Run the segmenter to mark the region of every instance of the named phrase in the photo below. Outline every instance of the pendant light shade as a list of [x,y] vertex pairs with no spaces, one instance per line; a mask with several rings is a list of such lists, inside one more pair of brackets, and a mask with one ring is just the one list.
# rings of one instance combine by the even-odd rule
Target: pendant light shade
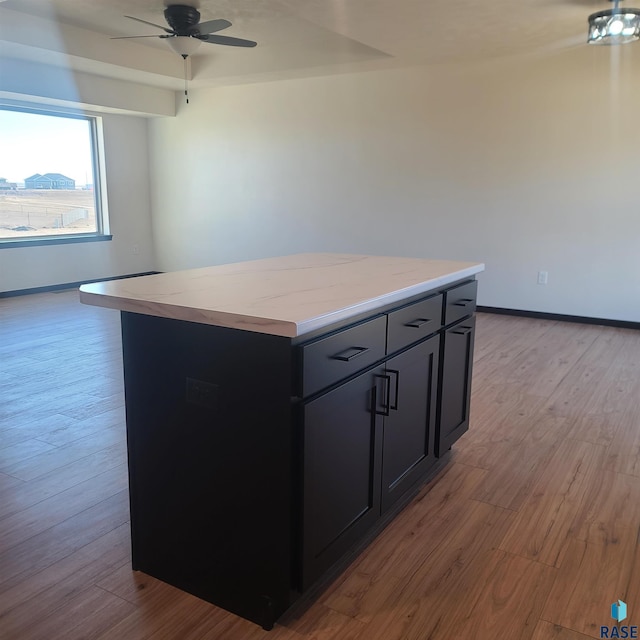
[[165,38],[173,51],[184,57],[194,54],[201,44],[200,40],[194,37],[186,36],[174,36]]
[[623,44],[640,39],[640,10],[631,8],[627,9],[618,8],[619,0],[614,0],[614,8],[598,12],[590,15],[588,20],[589,26],[588,43],[610,45]]

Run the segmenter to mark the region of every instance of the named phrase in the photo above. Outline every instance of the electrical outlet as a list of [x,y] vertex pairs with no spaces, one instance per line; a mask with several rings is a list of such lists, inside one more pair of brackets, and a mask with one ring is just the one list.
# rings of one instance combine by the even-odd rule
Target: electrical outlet
[[540,285],[546,285],[548,282],[548,272],[546,271],[539,271],[538,273],[537,280],[537,284]]
[[218,385],[195,379],[186,378],[186,399],[187,403],[201,406],[213,409],[217,408],[218,394]]

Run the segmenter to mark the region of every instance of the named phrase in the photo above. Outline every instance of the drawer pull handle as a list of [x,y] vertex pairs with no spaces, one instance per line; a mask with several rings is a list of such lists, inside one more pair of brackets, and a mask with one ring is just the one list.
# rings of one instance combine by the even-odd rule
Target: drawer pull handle
[[432,322],[432,319],[419,318],[405,324],[406,327],[419,328],[426,324]]
[[364,347],[351,347],[329,358],[341,361],[348,362],[365,353],[371,349]]
[[460,299],[460,300],[454,303],[453,302],[453,306],[460,306],[465,307],[474,302],[474,299]]
[[472,327],[464,327],[464,326],[452,331],[452,333],[460,335],[466,335],[472,331]]
[[[399,377],[400,371],[391,369],[385,369],[385,373],[390,374],[395,374],[395,400],[392,404],[390,397],[389,400],[389,410],[398,410],[398,403],[399,381]],[[390,392],[391,384],[389,380],[389,390]]]
[[380,403],[381,407],[381,410],[378,409],[378,401],[377,394],[378,396],[377,382],[373,388],[373,399],[374,413],[377,415],[386,416],[390,416],[390,402],[391,378],[389,375],[377,374],[373,377],[384,381],[384,389],[382,393],[382,399]]

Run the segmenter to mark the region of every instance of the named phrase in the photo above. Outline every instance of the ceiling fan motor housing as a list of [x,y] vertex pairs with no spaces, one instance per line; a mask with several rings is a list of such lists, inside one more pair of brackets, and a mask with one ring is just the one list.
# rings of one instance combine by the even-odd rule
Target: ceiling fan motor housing
[[199,32],[195,25],[197,25],[200,19],[200,14],[198,10],[193,7],[185,5],[170,5],[165,8],[164,15],[170,27],[175,31],[176,35],[181,36],[197,35]]

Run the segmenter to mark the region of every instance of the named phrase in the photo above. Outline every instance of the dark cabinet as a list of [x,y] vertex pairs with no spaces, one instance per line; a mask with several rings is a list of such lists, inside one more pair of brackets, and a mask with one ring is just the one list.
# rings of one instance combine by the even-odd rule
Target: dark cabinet
[[388,385],[382,367],[366,373],[306,404],[303,409],[303,530],[302,589],[308,587],[332,564],[370,527],[380,514],[380,482],[382,423],[385,408],[383,404]]
[[302,583],[303,589],[311,584],[372,526],[376,519],[423,477],[435,460],[434,442],[435,438],[439,345],[439,334],[389,359],[383,366],[369,371],[305,404],[303,410],[303,524]]
[[471,316],[452,326],[443,332],[441,350],[438,431],[436,435],[436,455],[441,456],[469,429],[469,416],[470,396],[475,330],[475,317]]
[[435,461],[434,441],[435,437],[439,346],[439,336],[437,335],[388,360],[385,366],[385,374],[389,376],[390,395],[388,416],[384,420],[382,485],[382,512],[386,511],[407,490],[420,479]]
[[129,463],[133,562],[134,567],[268,628],[306,590],[377,525],[385,522],[428,474],[436,460],[469,428],[469,401],[474,339],[476,282],[469,279],[364,312],[350,324],[337,323],[297,339],[124,312],[122,318]]

